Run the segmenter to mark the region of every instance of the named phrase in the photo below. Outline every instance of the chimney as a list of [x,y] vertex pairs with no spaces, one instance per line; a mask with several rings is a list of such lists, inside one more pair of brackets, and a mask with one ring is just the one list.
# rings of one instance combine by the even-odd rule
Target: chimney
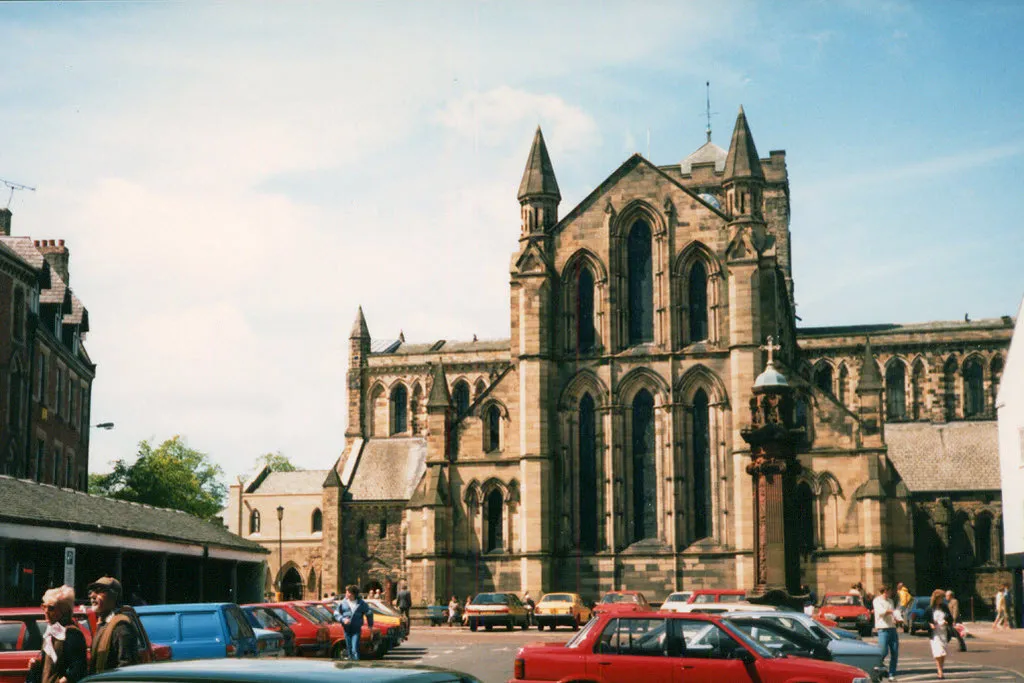
[[0,234],[6,236],[10,236],[11,232],[12,217],[12,213],[9,208],[0,209]]
[[65,284],[70,284],[69,279],[69,252],[62,239],[58,240],[41,240],[36,243],[37,248],[49,264],[51,269],[59,275]]

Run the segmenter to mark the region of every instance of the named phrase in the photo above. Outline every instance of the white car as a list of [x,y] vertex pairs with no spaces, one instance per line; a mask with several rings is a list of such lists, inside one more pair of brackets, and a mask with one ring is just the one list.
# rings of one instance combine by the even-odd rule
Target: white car
[[679,606],[672,611],[683,613],[706,614],[714,614],[723,615],[727,613],[756,612],[772,611],[777,609],[771,606],[761,605],[757,605],[744,601],[737,602],[721,602],[691,603]]
[[674,612],[685,611],[680,609],[686,605],[692,595],[693,591],[681,591],[672,593],[666,597],[661,606],[659,611]]

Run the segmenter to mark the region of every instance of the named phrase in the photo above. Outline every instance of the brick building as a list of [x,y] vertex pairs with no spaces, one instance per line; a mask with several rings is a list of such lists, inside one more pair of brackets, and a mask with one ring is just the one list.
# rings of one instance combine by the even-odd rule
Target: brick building
[[[784,151],[759,157],[742,108],[727,151],[709,141],[680,163],[659,167],[634,154],[564,216],[559,217],[560,192],[542,134],[535,134],[520,187],[521,234],[510,272],[510,340],[414,343],[373,339],[361,309],[350,334],[346,441],[343,454],[324,482],[323,586],[407,578],[418,601],[429,602],[457,592],[576,590],[591,598],[612,588],[642,589],[658,599],[670,589],[749,585],[752,581],[752,511],[749,452],[742,438],[755,379],[766,366],[761,348],[770,336],[782,346],[776,363],[789,378],[804,439],[800,447],[801,577],[820,593],[862,580],[869,589],[901,578],[923,592],[937,582],[971,592],[979,575],[999,574],[999,496],[990,474],[999,454],[983,437],[992,426],[994,397],[1013,321],[797,329],[789,229],[791,195]],[[920,561],[923,546],[937,539],[950,563],[947,573],[930,573]],[[966,466],[987,473],[968,482],[954,475]],[[929,462],[942,462],[941,476],[924,475]]]
[[7,208],[0,211],[0,300],[8,303],[0,307],[0,397],[0,470],[5,474],[78,490],[87,489],[90,403],[95,368],[83,344],[89,329],[88,311],[70,288],[69,252],[63,240],[34,240],[29,237],[11,236],[12,214]]

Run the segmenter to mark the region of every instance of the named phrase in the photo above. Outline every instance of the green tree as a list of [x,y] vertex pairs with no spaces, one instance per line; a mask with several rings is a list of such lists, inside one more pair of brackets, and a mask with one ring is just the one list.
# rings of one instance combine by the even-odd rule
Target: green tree
[[181,437],[177,435],[154,448],[145,440],[140,442],[136,460],[132,464],[123,459],[115,460],[112,473],[90,476],[89,485],[90,492],[108,497],[183,511],[205,519],[211,518],[222,510],[227,488],[220,480],[223,475],[221,468],[210,460],[208,455],[189,447]]
[[269,466],[272,472],[291,472],[299,470],[290,460],[287,456],[281,453],[281,450],[273,453],[269,452],[258,457],[255,463],[255,471],[258,473],[265,466]]

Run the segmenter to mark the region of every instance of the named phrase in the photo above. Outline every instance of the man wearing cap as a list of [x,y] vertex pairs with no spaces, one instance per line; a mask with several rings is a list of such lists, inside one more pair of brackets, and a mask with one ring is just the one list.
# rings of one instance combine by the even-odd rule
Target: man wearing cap
[[133,623],[130,617],[117,611],[121,601],[121,583],[116,579],[108,576],[100,578],[88,585],[89,597],[97,619],[96,632],[92,640],[89,667],[89,674],[99,673],[138,663],[138,637]]

